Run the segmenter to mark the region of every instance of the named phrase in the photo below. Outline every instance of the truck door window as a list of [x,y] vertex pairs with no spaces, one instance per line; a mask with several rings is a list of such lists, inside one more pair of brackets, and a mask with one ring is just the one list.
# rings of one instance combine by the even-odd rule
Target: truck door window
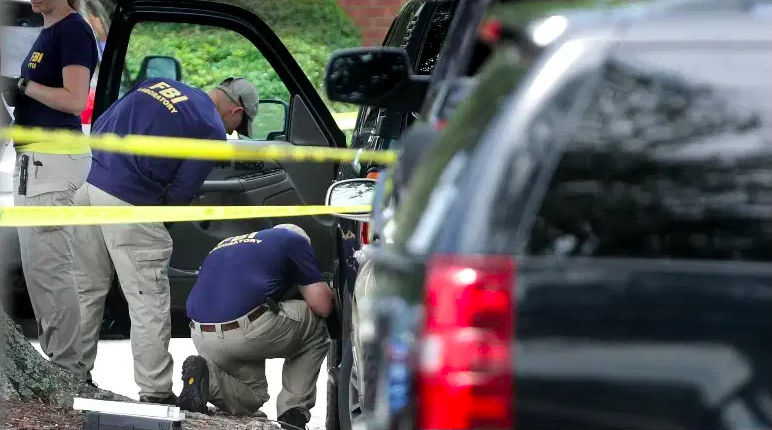
[[440,55],[440,51],[450,26],[453,14],[453,2],[448,1],[439,5],[433,14],[427,35],[422,47],[421,52],[416,70],[416,73],[420,75],[430,75],[432,72]]
[[[291,100],[289,91],[261,53],[250,41],[240,34],[225,28],[186,23],[141,22],[132,29],[126,56],[126,66],[128,73],[124,75],[121,84],[122,92],[128,91],[136,82],[143,61],[147,56],[160,55],[173,57],[179,61],[182,69],[182,82],[204,91],[209,91],[224,79],[231,76],[243,77],[256,86],[261,100],[270,99],[288,104]],[[280,103],[261,104],[253,125],[255,129],[254,140],[267,140],[270,133],[284,130],[285,115]],[[196,35],[197,44],[190,44],[185,35]],[[165,40],[169,42],[159,46],[157,40]],[[167,34],[176,34],[176,38],[169,38]],[[163,70],[152,71],[165,75]]]
[[[434,10],[428,30],[420,51],[416,68],[416,74],[421,75],[431,75],[439,58],[441,49],[448,32],[450,24],[452,20],[455,2],[447,1],[442,3]],[[405,127],[410,127],[418,116],[418,113],[412,113],[406,117]]]
[[766,97],[772,89],[766,76],[769,69],[764,63],[772,52],[771,46],[724,47],[719,46],[688,48],[637,47],[626,45],[625,51],[610,63],[579,128],[567,143],[543,201],[527,246],[528,254],[535,255],[770,261],[772,257],[772,144],[770,137],[772,111]]
[[[403,47],[410,36],[409,32],[411,25],[422,9],[421,3],[416,1],[409,1],[402,8],[390,26],[384,40],[383,46],[398,47]],[[355,134],[352,139],[350,147],[355,148],[376,149],[378,142],[378,138],[375,134],[375,130],[377,125],[377,119],[381,111],[380,108],[366,106],[360,109],[361,122],[358,126]]]

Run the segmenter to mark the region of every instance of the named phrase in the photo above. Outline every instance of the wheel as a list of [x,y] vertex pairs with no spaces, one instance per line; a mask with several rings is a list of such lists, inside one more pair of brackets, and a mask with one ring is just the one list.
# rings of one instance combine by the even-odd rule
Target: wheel
[[359,378],[357,367],[354,362],[351,340],[347,339],[343,346],[341,363],[338,375],[338,411],[340,426],[340,430],[351,430],[353,423],[362,416],[362,397],[359,392]]
[[351,430],[353,423],[362,415],[361,400],[362,399],[358,389],[359,385],[359,372],[355,363],[353,349],[353,344],[351,339],[352,329],[351,319],[352,307],[351,298],[345,291],[342,306],[342,324],[343,342],[341,350],[341,360],[338,368],[337,381],[337,396],[338,418],[340,430]]
[[325,430],[340,430],[339,416],[338,411],[338,378],[337,378],[340,360],[340,339],[332,339],[327,356],[327,364],[326,369],[328,378],[327,385],[327,402],[325,426]]

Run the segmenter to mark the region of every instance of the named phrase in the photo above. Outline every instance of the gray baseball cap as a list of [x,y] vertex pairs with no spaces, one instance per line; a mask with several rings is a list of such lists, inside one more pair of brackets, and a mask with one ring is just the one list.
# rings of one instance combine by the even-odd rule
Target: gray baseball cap
[[280,224],[275,226],[272,228],[279,229],[285,229],[293,232],[301,236],[306,239],[309,243],[311,242],[310,238],[306,232],[300,227],[294,224]]
[[244,78],[238,77],[229,77],[220,83],[216,88],[222,91],[238,106],[244,108],[244,119],[240,126],[236,129],[237,133],[252,138],[252,125],[258,110],[259,95],[256,87]]

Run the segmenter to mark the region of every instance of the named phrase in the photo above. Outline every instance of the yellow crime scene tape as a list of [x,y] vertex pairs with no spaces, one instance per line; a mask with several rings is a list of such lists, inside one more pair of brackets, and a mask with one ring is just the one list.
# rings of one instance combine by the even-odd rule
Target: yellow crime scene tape
[[0,227],[38,227],[68,225],[124,224],[135,223],[204,221],[207,220],[226,220],[277,217],[289,217],[371,212],[371,205],[335,206],[323,206],[315,205],[313,206],[112,206],[78,206],[0,207]]
[[397,151],[383,151],[305,146],[296,146],[291,144],[279,145],[246,144],[224,141],[169,137],[130,135],[123,137],[111,134],[90,135],[86,137],[83,133],[64,130],[51,130],[14,126],[2,129],[1,136],[13,140],[15,144],[29,145],[28,151],[51,152],[66,152],[69,147],[81,148],[85,143],[93,149],[105,151],[159,157],[221,161],[229,161],[233,160],[248,161],[342,162],[372,162],[386,165],[393,164],[397,158]]
[[[26,147],[31,151],[67,153],[70,148],[80,148],[87,144],[91,149],[140,155],[184,159],[204,159],[216,161],[247,160],[265,161],[362,162],[374,162],[384,164],[393,164],[397,157],[396,151],[368,151],[351,149],[284,145],[252,145],[210,140],[135,135],[121,136],[106,134],[86,136],[77,132],[13,126],[1,129],[0,135]],[[288,217],[371,212],[371,205],[353,206],[88,206],[0,207],[0,227],[39,227],[65,225],[86,225],[245,219],[275,217]],[[334,115],[342,130],[354,129],[357,111]]]

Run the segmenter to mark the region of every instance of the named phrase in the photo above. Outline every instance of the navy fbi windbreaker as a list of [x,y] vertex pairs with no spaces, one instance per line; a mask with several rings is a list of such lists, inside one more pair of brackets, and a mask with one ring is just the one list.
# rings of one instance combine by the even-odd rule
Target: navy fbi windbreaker
[[[101,115],[92,127],[91,134],[141,135],[223,140],[227,138],[222,120],[213,102],[207,93],[170,79],[160,78],[150,78],[139,83]],[[93,150],[93,159],[87,182],[132,205],[187,205],[194,199],[206,178],[215,166],[215,161],[150,157]]]

